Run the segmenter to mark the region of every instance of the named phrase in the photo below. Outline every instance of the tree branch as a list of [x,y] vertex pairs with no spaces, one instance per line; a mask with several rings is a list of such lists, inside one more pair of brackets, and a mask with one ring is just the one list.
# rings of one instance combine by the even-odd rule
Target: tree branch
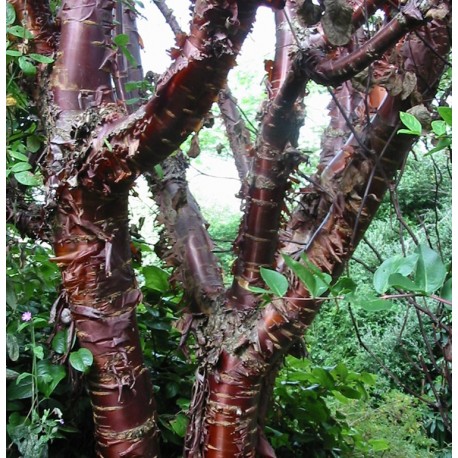
[[159,207],[160,213],[157,221],[165,226],[171,247],[165,257],[167,263],[177,268],[174,276],[184,287],[187,297],[190,302],[190,312],[210,314],[215,304],[221,301],[224,290],[222,275],[216,256],[212,252],[214,246],[206,229],[206,225],[199,208],[188,188],[185,176],[187,165],[185,157],[180,153],[164,161],[162,168],[163,177],[159,177],[158,174],[146,174],[147,180],[153,192],[153,196]]

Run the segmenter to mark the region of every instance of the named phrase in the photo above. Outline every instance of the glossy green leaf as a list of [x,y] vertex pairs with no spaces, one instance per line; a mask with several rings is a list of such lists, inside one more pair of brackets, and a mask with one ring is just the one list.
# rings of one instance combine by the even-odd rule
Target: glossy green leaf
[[18,162],[11,167],[11,171],[14,173],[16,173],[26,171],[31,169],[33,167],[27,162]]
[[440,297],[451,302],[452,300],[452,278],[449,278],[444,284],[441,290]]
[[187,416],[181,413],[179,413],[174,420],[170,421],[170,424],[173,430],[179,437],[183,437],[185,436],[188,424],[188,420]]
[[395,273],[390,276],[388,280],[389,287],[400,288],[407,291],[417,292],[422,290],[418,285],[407,277],[399,273]]
[[356,304],[365,310],[371,312],[384,311],[388,310],[394,306],[392,302],[388,300],[384,300],[376,297],[366,296],[367,297],[357,300]]
[[18,342],[17,337],[15,334],[7,333],[6,338],[6,344],[8,356],[11,361],[17,361],[19,358],[19,346]]
[[41,147],[42,143],[41,139],[36,135],[29,135],[27,138],[26,142],[27,150],[33,153],[37,152]]
[[24,154],[21,152],[13,150],[8,150],[8,155],[12,158],[19,160],[19,161],[28,162],[28,157]]
[[380,452],[388,450],[390,446],[388,441],[384,439],[369,439],[368,442],[372,448],[373,452]]
[[40,63],[49,64],[55,61],[54,60],[54,59],[50,57],[39,54],[33,53],[28,54],[28,56],[32,59]]
[[16,36],[20,38],[32,39],[33,37],[32,33],[25,28],[21,26],[17,25],[12,25],[14,26],[7,27],[7,33]]
[[431,126],[433,133],[437,136],[441,136],[446,134],[447,129],[445,121],[437,120],[433,121],[432,120]]
[[285,276],[280,273],[267,268],[261,267],[260,272],[261,276],[266,284],[269,288],[276,296],[280,297],[284,296],[288,289],[288,282]]
[[400,273],[405,276],[406,276],[413,272],[418,258],[418,254],[413,254],[405,257],[397,255],[387,259],[379,266],[374,275],[373,280],[374,289],[380,294],[382,294],[386,292],[390,286],[389,283],[389,276],[395,273]]
[[61,354],[61,355],[66,353],[67,351],[67,337],[68,333],[66,329],[58,332],[54,337],[51,344],[52,348],[56,353]]
[[405,133],[415,135],[421,135],[422,131],[422,127],[420,121],[413,115],[409,113],[405,112],[400,112],[400,118],[402,122],[408,129],[409,130],[403,129],[398,130],[398,133]]
[[23,56],[22,56],[18,58],[18,60],[19,66],[26,76],[33,76],[36,74],[37,70],[35,66],[33,65],[29,59]]
[[437,111],[442,118],[447,124],[447,125],[452,126],[452,109],[451,107],[441,106],[443,107],[438,107]]
[[6,25],[8,26],[13,25],[16,19],[16,13],[14,8],[12,4],[8,2],[6,4]]
[[42,360],[44,357],[44,350],[42,346],[40,345],[36,345],[32,347],[33,354],[40,360]]
[[34,174],[29,171],[23,171],[14,174],[16,180],[21,184],[27,186],[37,186],[41,183],[40,182]]
[[32,374],[28,373],[22,373],[16,380],[15,382],[11,382],[6,391],[6,397],[9,401],[13,400],[30,398],[32,395],[33,386],[32,383]]
[[66,372],[64,367],[59,365],[54,365],[48,360],[38,361],[37,367],[38,385],[38,389],[45,395],[48,399],[57,386],[66,376]]
[[126,34],[119,34],[113,38],[113,42],[118,46],[125,46],[129,44],[129,36]]
[[169,290],[169,274],[165,271],[156,266],[145,266],[142,270],[145,280],[145,287],[150,289],[156,291],[163,293]]
[[414,277],[414,280],[419,289],[429,294],[433,293],[443,286],[447,274],[446,269],[438,253],[437,253],[428,246],[424,244],[417,246],[417,251],[419,256]]
[[84,373],[88,372],[93,363],[93,356],[89,349],[81,348],[77,351],[71,352],[69,357],[69,361],[73,368],[79,371]]

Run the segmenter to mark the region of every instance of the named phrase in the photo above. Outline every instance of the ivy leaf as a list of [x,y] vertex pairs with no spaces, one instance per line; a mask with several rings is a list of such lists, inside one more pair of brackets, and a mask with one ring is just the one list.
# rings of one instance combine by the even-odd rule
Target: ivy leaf
[[71,352],[69,357],[69,361],[73,368],[80,372],[87,373],[92,365],[93,363],[93,356],[89,349],[81,348],[77,351]]
[[441,288],[444,283],[447,274],[446,269],[439,255],[427,245],[421,244],[417,249],[419,256],[414,277],[414,280],[420,290],[430,294]]
[[269,288],[276,296],[280,297],[284,296],[288,289],[288,282],[285,276],[280,273],[273,270],[262,267],[261,266],[260,271],[261,276],[266,284]]

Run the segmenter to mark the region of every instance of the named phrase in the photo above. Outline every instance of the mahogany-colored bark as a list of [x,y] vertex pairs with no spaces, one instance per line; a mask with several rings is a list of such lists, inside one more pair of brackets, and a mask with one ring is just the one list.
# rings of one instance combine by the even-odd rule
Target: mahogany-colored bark
[[[413,143],[412,137],[396,135],[399,113],[420,100],[426,102],[434,95],[450,45],[447,16],[434,20],[430,8],[413,2],[358,50],[359,36],[331,56],[332,47],[321,34],[315,34],[293,57],[280,47],[271,68],[271,98],[262,119],[254,154],[239,169],[251,170],[246,206],[237,245],[238,251],[234,282],[225,299],[220,271],[200,212],[186,185],[181,157],[164,161],[190,133],[197,131],[212,103],[216,100],[261,4],[283,9],[284,1],[197,0],[189,35],[179,35],[173,63],[158,82],[155,96],[129,116],[122,103],[117,103],[112,86],[117,57],[112,46],[114,1],[104,0],[96,4],[71,0],[63,3],[59,38],[45,8],[40,14],[39,2],[14,1],[19,11],[31,11],[29,26],[37,31],[36,48],[48,54],[58,49],[49,84],[51,95],[39,103],[48,107],[42,118],[50,136],[44,171],[48,194],[46,208],[54,229],[55,260],[61,268],[65,299],[71,309],[80,345],[91,350],[95,363],[87,379],[93,407],[99,457],[159,456],[158,433],[150,378],[143,364],[134,312],[141,297],[131,265],[127,213],[128,188],[136,177],[163,161],[164,178],[155,177],[153,186],[166,228],[175,245],[169,260],[177,266],[176,276],[184,285],[192,314],[187,327],[195,332],[199,362],[184,453],[186,457],[231,458],[276,456],[262,434],[263,419],[270,380],[290,346],[301,336],[318,311],[320,302],[310,298],[307,289],[279,262],[281,251],[297,257],[304,252],[315,265],[337,277],[372,219],[390,181]],[[304,88],[309,77],[331,86],[344,83],[396,44],[413,27],[421,40],[412,34],[401,44],[404,50],[397,57],[399,75],[417,74],[416,92],[387,95],[368,113],[365,93],[357,94],[349,83],[337,92],[333,109],[344,107],[332,126],[354,130],[347,140],[342,137],[323,154],[318,173],[300,198],[300,205],[284,225],[282,218],[290,175],[301,156],[294,150]],[[259,310],[257,297],[245,289],[248,285],[261,284],[260,266],[283,269],[292,281],[285,298],[278,298]],[[382,2],[356,2],[353,23],[359,29],[367,12],[373,12]],[[365,115],[357,131],[347,123],[353,108]],[[294,42],[285,27],[277,31],[280,44]],[[280,248],[278,234],[281,228],[289,240]],[[120,77],[118,96],[124,97],[124,76]],[[278,12],[279,23],[286,26],[286,16]],[[40,69],[41,82],[46,85],[46,71]],[[440,5],[451,8],[450,1]]]

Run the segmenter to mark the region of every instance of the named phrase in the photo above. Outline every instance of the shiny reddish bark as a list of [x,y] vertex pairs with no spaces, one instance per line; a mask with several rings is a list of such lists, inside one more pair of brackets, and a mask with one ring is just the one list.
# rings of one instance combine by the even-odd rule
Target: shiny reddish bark
[[[243,156],[248,140],[232,147],[239,150],[241,177],[250,176],[240,234],[234,283],[225,297],[220,272],[199,208],[188,190],[180,157],[164,161],[190,133],[199,129],[203,118],[219,92],[262,3],[282,9],[283,1],[197,1],[189,36],[179,35],[174,63],[158,82],[156,95],[144,106],[128,116],[122,104],[116,104],[110,77],[123,67],[111,46],[113,2],[106,0],[95,6],[73,0],[65,3],[57,59],[49,81],[53,98],[43,118],[50,134],[45,177],[49,192],[47,206],[54,224],[55,261],[60,265],[66,299],[72,311],[80,344],[94,352],[95,365],[89,377],[100,457],[159,455],[151,382],[143,365],[134,310],[141,297],[131,268],[127,219],[127,192],[134,178],[163,161],[164,179],[155,176],[153,188],[173,248],[166,258],[176,267],[175,278],[183,284],[191,313],[184,328],[197,334],[199,364],[184,454],[190,457],[231,458],[257,456],[268,458],[276,455],[261,433],[271,379],[289,348],[301,336],[319,309],[319,302],[310,299],[307,290],[290,272],[291,286],[285,298],[280,298],[258,310],[258,298],[244,288],[251,284],[261,284],[260,266],[282,269],[280,251],[297,256],[304,251],[317,266],[337,277],[369,224],[392,177],[403,162],[413,139],[395,135],[400,112],[418,99],[389,94],[368,111],[367,94],[357,93],[348,79],[381,56],[413,26],[424,40],[410,36],[397,60],[399,74],[417,73],[417,91],[427,103],[435,92],[450,45],[446,20],[433,21],[421,29],[426,12],[408,8],[362,47],[359,31],[345,48],[334,49],[320,32],[311,36],[308,47],[291,55],[281,46],[271,67],[271,92],[252,157]],[[310,187],[302,191],[301,203],[286,223],[282,220],[289,178],[301,156],[294,150],[304,88],[309,77],[333,85],[346,84],[336,92],[332,127],[346,129],[346,134],[324,146],[319,170]],[[361,27],[365,12],[374,11],[382,2],[355,2],[354,29]],[[286,28],[278,29],[278,42],[284,45],[294,42]],[[349,135],[348,117],[353,111],[360,131]],[[36,44],[55,36],[55,29],[45,27]],[[373,66],[382,75],[384,58]],[[278,233],[290,240],[279,247]],[[278,22],[285,24],[284,13],[277,13]],[[122,76],[117,94],[122,96]],[[32,1],[31,11],[40,11]]]

